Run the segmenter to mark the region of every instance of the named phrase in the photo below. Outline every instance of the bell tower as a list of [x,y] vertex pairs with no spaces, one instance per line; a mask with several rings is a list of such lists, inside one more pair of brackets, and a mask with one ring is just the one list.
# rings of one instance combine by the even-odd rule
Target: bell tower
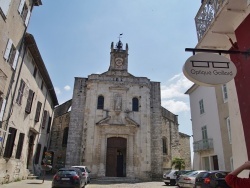
[[126,48],[124,50],[123,48],[123,44],[120,39],[120,36],[119,39],[114,49],[114,45],[113,41],[111,44],[110,61],[110,65],[109,70],[114,71],[128,71],[128,44],[126,44]]

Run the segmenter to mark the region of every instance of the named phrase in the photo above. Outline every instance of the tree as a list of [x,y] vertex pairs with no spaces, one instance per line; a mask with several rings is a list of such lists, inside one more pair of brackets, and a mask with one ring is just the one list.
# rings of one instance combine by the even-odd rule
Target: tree
[[185,169],[185,163],[184,159],[180,158],[177,158],[177,157],[173,159],[172,162],[172,166],[174,166],[174,168],[179,170],[184,169]]

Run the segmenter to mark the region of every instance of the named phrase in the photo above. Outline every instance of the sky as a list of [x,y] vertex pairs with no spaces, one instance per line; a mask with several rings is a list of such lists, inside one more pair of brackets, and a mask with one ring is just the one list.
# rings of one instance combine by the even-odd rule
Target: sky
[[27,31],[32,34],[35,39],[42,57],[50,76],[60,104],[72,98],[74,79],[76,77],[87,77],[94,73],[100,74],[108,70],[110,62],[110,50],[111,42],[117,43],[119,39],[119,34],[123,34],[121,40],[124,47],[127,42],[129,48],[128,67],[128,71],[135,76],[140,77],[147,77],[152,81],[161,82],[161,92],[162,106],[178,116],[179,126],[179,131],[192,136],[192,131],[191,118],[189,102],[189,96],[184,93],[191,87],[193,83],[186,79],[181,71],[185,61],[193,54],[189,52],[185,52],[185,48],[195,48],[198,41],[194,19],[201,5],[201,0],[87,0],[42,0],[43,6],[34,7]]

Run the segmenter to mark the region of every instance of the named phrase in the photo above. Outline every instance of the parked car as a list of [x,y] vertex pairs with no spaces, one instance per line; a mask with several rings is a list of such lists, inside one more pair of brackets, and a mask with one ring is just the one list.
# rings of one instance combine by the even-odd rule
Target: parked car
[[179,179],[181,175],[188,173],[192,171],[195,171],[193,170],[179,170],[181,171],[177,171],[176,174],[176,183],[178,186]]
[[72,167],[80,169],[84,178],[86,179],[86,184],[90,183],[90,179],[91,173],[90,175],[91,172],[88,168],[87,166],[72,166]]
[[175,185],[176,183],[176,172],[179,170],[170,170],[166,171],[163,175],[163,180],[166,185],[170,185],[168,184],[172,185]]
[[82,173],[80,169],[74,168],[62,168],[57,171],[57,172],[54,176],[52,182],[52,188],[84,188],[85,186],[85,179],[82,175]]
[[230,172],[222,171],[209,171],[207,172],[201,173],[196,177],[195,184],[195,188],[230,188],[227,184],[225,180],[226,175]]
[[196,171],[192,171],[185,174],[181,175],[178,182],[178,186],[181,188],[194,188],[195,184],[195,179],[197,175],[205,171],[206,170],[198,170]]

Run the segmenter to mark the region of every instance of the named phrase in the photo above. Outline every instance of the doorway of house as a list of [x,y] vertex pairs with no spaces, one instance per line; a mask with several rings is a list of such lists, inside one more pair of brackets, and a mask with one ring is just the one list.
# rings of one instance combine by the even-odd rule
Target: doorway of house
[[126,157],[127,143],[127,139],[119,137],[112,137],[107,139],[107,146],[106,165],[106,176],[109,177],[125,177],[126,175]]

